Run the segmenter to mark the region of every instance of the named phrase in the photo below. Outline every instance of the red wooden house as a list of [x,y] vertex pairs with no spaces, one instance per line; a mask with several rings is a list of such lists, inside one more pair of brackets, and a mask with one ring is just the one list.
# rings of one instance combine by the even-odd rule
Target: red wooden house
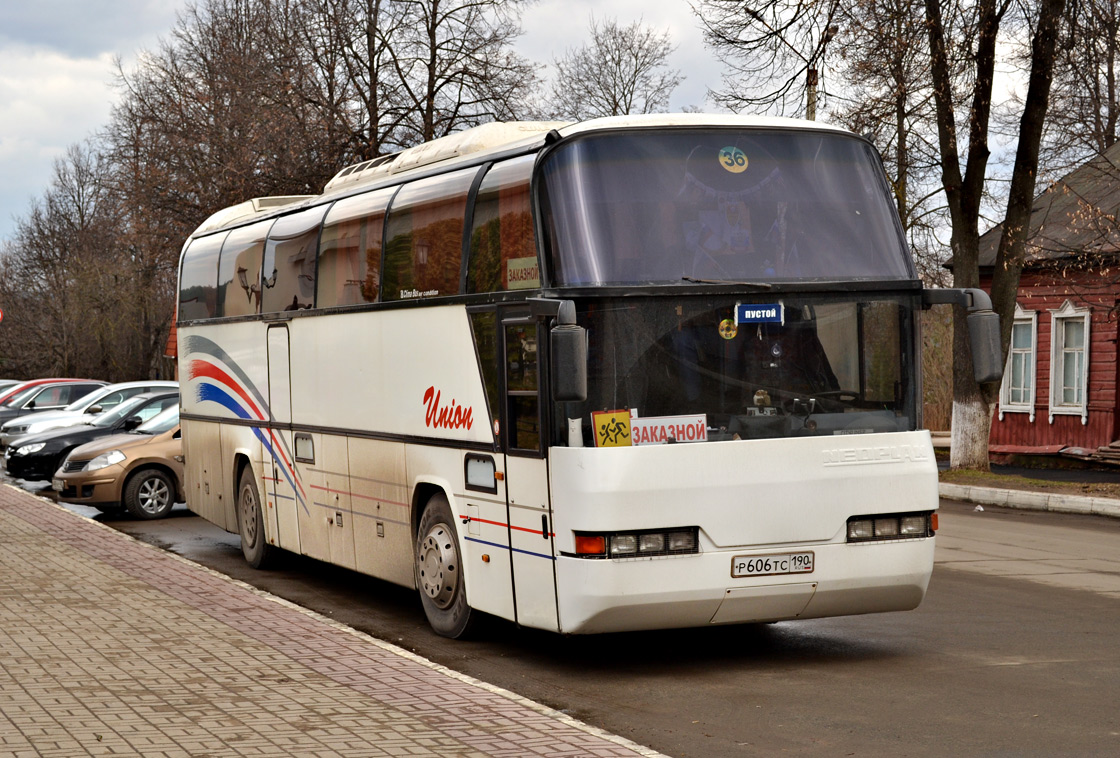
[[[1027,244],[1026,262],[1020,282],[1010,350],[988,448],[992,454],[1057,454],[1108,461],[1111,443],[1120,439],[1120,375],[1117,370],[1120,300],[1120,142],[1056,182],[1035,199]],[[981,237],[980,258],[981,285],[989,291],[1002,227],[997,226]],[[1120,441],[1113,456],[1120,462]]]

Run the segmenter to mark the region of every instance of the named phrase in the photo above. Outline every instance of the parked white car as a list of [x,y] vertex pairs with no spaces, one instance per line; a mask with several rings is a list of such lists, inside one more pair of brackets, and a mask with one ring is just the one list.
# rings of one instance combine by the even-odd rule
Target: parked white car
[[119,383],[103,387],[81,398],[65,408],[57,411],[51,411],[12,419],[0,426],[0,451],[6,449],[13,440],[24,435],[36,434],[53,429],[86,423],[94,419],[99,414],[138,394],[165,388],[178,388],[178,382],[170,381],[151,380]]

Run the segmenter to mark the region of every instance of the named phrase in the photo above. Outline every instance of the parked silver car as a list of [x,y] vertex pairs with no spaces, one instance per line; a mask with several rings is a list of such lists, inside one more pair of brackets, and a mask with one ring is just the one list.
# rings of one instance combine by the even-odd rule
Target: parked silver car
[[103,387],[79,399],[62,410],[44,412],[12,419],[0,425],[0,451],[6,449],[10,443],[20,436],[36,434],[53,429],[87,423],[95,418],[100,413],[114,407],[123,401],[138,394],[166,388],[177,389],[179,385],[174,381],[147,380],[119,383]]

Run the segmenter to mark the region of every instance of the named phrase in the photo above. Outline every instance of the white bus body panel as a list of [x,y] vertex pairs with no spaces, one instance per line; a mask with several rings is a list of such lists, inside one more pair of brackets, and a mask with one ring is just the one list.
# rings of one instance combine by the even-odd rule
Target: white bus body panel
[[410,523],[411,495],[407,485],[404,444],[359,438],[352,438],[347,441],[350,478],[350,499],[354,529],[355,563],[358,571],[410,587],[415,585],[412,570],[412,536]]
[[[691,626],[912,609],[924,596],[933,565],[933,538],[847,545],[845,524],[850,516],[935,511],[938,505],[936,465],[928,431],[904,433],[832,436],[597,449],[553,448],[550,469],[558,559],[556,563],[561,632],[573,633]],[[565,557],[574,553],[574,532],[606,532],[696,526],[700,527],[699,555],[602,560]],[[732,556],[771,554],[788,550],[813,550],[816,564],[812,574],[731,578]]]
[[[464,306],[441,306],[428,308],[332,315],[328,318],[294,318],[289,324],[291,342],[292,413],[298,424],[341,430],[371,431],[379,434],[437,438],[451,441],[493,444],[493,434],[487,416],[485,394],[478,371],[469,321]],[[424,400],[430,388],[432,398]]]
[[509,503],[510,539],[518,624],[555,631],[559,629],[556,598],[553,516],[549,507],[547,464],[543,459],[506,456],[506,480]]
[[[453,512],[458,521],[461,552],[466,567],[467,594],[472,608],[508,619],[515,619],[513,568],[513,555],[510,550],[510,537],[505,479],[495,479],[493,493],[466,488],[464,476],[463,488],[453,504]],[[478,457],[494,461],[495,471],[502,471],[501,456],[475,453]],[[461,470],[465,472],[468,453],[461,453]]]

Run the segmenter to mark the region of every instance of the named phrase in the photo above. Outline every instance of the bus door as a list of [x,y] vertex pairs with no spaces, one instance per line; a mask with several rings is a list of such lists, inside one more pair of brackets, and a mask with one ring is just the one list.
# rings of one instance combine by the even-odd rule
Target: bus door
[[297,482],[292,460],[287,451],[293,449],[291,437],[291,402],[289,337],[287,324],[268,326],[267,339],[270,428],[265,435],[266,443],[264,458],[266,501],[274,505],[271,509],[272,533],[276,535],[280,547],[299,553],[299,535],[297,517]]
[[502,361],[502,396],[500,419],[500,436],[505,454],[505,479],[517,622],[523,625],[554,630],[558,628],[552,521],[549,492],[547,462],[544,456],[546,437],[543,426],[543,405],[541,397],[540,364],[541,328],[537,318],[511,310],[502,315],[499,331]]

